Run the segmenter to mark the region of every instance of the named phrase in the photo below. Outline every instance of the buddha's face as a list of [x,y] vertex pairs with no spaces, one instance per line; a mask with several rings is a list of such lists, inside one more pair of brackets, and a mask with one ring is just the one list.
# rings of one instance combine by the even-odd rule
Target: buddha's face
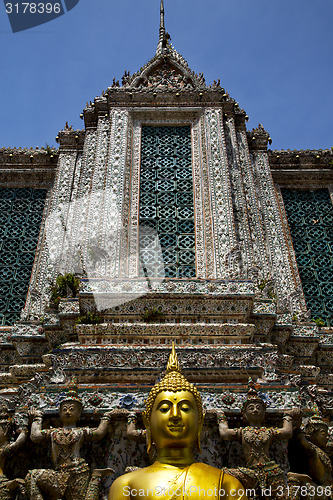
[[63,424],[66,425],[71,425],[76,424],[81,414],[82,408],[82,407],[79,402],[71,401],[67,401],[63,403],[62,403],[59,410],[60,418]]
[[265,415],[265,408],[264,404],[259,401],[255,401],[247,404],[245,409],[244,411],[244,415],[250,424],[260,424],[264,421]]
[[163,391],[156,396],[151,416],[150,423],[150,427],[152,438],[155,443],[157,450],[165,448],[181,448],[192,447],[197,440],[200,426],[198,410],[195,399],[191,392],[187,391],[171,392],[173,391]]

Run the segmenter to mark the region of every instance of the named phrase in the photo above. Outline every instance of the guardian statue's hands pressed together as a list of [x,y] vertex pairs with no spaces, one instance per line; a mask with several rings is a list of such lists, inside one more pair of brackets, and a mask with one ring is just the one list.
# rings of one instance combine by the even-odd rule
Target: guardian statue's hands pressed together
[[99,441],[105,436],[111,419],[117,412],[114,411],[104,414],[98,427],[94,429],[87,427],[80,428],[76,426],[82,411],[82,403],[76,392],[72,390],[60,404],[59,412],[62,427],[42,430],[42,413],[33,410],[29,413],[33,421],[31,428],[31,440],[37,444],[47,440],[51,442],[54,470],[48,469],[36,469],[29,472],[26,477],[26,486],[28,495],[31,500],[58,500],[62,499],[71,500],[98,500],[101,477],[114,473],[113,469],[94,469],[91,478],[88,464],[80,455],[80,449],[85,440],[90,441]]
[[200,436],[203,424],[204,416],[201,398],[196,387],[192,384],[181,374],[177,357],[173,346],[167,368],[167,375],[157,384],[152,389],[147,400],[146,410],[143,415],[147,432],[148,452],[154,442],[157,452],[157,460],[150,466],[121,476],[112,484],[109,495],[109,500],[146,498],[164,500],[195,500],[206,495],[213,499],[246,499],[243,486],[236,478],[216,468],[194,460],[193,449],[195,445],[200,449]]

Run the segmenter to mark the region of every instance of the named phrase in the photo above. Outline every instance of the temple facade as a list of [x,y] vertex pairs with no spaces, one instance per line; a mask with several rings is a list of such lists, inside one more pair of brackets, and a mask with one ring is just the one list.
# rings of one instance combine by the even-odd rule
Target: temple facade
[[[84,419],[91,424],[96,413],[117,408],[127,409],[139,416],[149,390],[165,366],[174,340],[183,374],[200,388],[209,419],[203,446],[204,461],[218,467],[235,466],[241,451],[221,445],[214,410],[222,409],[238,423],[250,376],[266,403],[268,418],[275,423],[286,408],[301,407],[306,418],[317,408],[328,418],[333,411],[333,207],[333,150],[275,151],[268,149],[271,139],[262,125],[247,131],[247,114],[217,80],[208,86],[202,74],[194,74],[183,57],[171,46],[164,25],[164,10],[162,4],[158,47],[153,58],[134,75],[126,74],[83,109],[84,130],[73,130],[68,124],[58,135],[59,149],[0,149],[0,213],[1,223],[0,302],[0,383],[2,400],[17,419],[26,419],[27,406],[42,410],[53,425],[60,397],[74,380],[84,405]],[[92,454],[96,463],[105,461],[120,474],[129,466],[141,466],[147,462],[144,443],[137,445],[127,440],[125,416],[117,418],[106,446]],[[285,446],[275,448],[276,458],[287,468]]]

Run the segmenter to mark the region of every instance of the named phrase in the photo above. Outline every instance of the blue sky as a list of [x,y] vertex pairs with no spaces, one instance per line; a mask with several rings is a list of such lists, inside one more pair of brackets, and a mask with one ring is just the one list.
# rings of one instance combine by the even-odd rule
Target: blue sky
[[[249,115],[248,129],[262,123],[273,139],[272,149],[325,149],[333,146],[333,28],[333,0],[192,0],[165,0],[165,14],[166,28],[172,38],[172,43],[188,62],[192,70],[203,73],[208,84],[220,77],[221,84]],[[79,4],[65,15],[39,27],[13,34],[2,1],[0,7],[1,74],[0,147],[55,145],[55,137],[67,120],[75,129],[84,127],[79,116],[87,101],[92,100],[111,84],[114,77],[120,81],[125,69],[133,73],[146,63],[155,53],[158,38],[159,0],[80,0]]]

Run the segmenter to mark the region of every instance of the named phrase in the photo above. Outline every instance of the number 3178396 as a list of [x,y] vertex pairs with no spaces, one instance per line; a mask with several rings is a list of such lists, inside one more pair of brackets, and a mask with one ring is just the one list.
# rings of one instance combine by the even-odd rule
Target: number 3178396
[[61,11],[61,3],[41,3],[43,2],[36,3],[32,2],[14,3],[9,2],[5,4],[7,14],[45,14],[43,13],[50,14],[59,14]]

